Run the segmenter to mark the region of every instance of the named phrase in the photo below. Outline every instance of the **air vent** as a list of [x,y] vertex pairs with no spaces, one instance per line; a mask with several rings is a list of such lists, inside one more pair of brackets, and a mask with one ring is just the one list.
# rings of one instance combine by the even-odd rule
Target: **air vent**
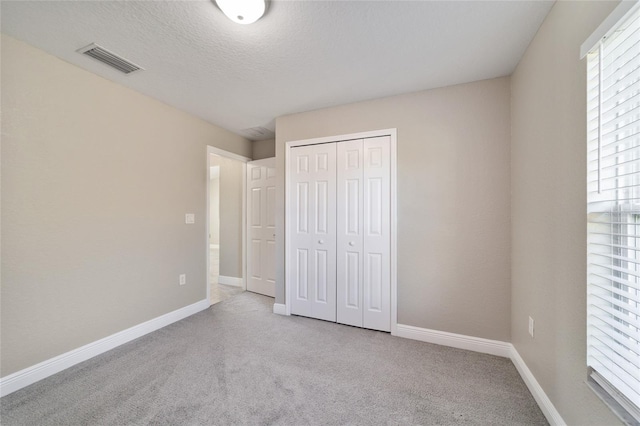
[[261,127],[256,127],[252,128],[244,129],[242,132],[251,139],[260,140],[270,139],[275,137],[275,133],[267,128]]
[[94,43],[77,50],[78,52],[91,57],[101,62],[126,74],[129,74],[144,69],[121,57]]

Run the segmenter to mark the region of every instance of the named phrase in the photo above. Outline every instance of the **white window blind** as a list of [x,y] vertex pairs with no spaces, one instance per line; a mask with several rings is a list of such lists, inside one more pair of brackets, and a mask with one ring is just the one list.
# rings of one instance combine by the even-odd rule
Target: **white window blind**
[[592,377],[632,416],[640,422],[640,7],[634,7],[588,54],[587,67],[588,207],[588,238],[587,361],[593,372]]

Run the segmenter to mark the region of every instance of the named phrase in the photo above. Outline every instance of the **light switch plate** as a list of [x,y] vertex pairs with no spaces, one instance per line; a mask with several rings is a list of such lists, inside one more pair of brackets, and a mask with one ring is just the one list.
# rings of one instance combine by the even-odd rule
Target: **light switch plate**
[[189,213],[185,214],[185,223],[188,224],[194,224],[195,222],[195,214],[192,214]]

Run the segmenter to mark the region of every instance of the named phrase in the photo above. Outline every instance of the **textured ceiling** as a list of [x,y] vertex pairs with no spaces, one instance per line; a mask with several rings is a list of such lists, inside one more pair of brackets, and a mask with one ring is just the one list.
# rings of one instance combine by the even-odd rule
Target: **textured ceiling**
[[[254,127],[274,128],[274,118],[283,115],[396,94],[510,75],[554,2],[543,1],[272,1],[265,16],[253,25],[239,25],[229,21],[211,1],[6,1],[0,3],[2,32],[40,48],[62,59],[237,133],[252,137],[242,130]],[[94,42],[143,67],[146,71],[125,75],[74,51]]]

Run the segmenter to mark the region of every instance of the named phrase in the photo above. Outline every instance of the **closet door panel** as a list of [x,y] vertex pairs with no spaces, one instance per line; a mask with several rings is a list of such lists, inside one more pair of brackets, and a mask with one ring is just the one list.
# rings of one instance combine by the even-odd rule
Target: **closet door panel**
[[343,142],[337,144],[337,240],[337,322],[350,325],[363,327],[363,319],[363,217],[363,139]]
[[296,269],[288,276],[294,279],[293,286],[294,292],[291,303],[292,313],[336,322],[336,286],[335,282],[336,270],[336,174],[335,159],[336,151],[335,144],[324,144],[291,148],[290,179],[293,199],[290,204],[291,211],[289,216],[293,222],[290,226],[292,247],[288,251],[292,256],[295,252],[295,259],[289,258],[289,265]]
[[309,282],[308,255],[308,250],[298,248],[296,251],[296,255],[294,267],[296,268],[296,274],[294,275],[295,281],[295,289],[296,291],[294,297],[295,304],[294,309],[294,313],[305,314],[305,313],[310,314],[311,310],[308,296]]
[[307,150],[301,148],[291,150],[291,156],[289,160],[290,186],[290,194],[291,198],[288,223],[291,245],[287,250],[288,254],[287,260],[288,278],[292,289],[291,296],[291,312],[295,314],[311,316],[311,300],[309,296],[310,277],[309,264],[309,254],[311,249],[310,220],[310,187],[312,178],[310,166],[310,160],[312,153]]
[[363,255],[364,262],[363,269],[364,274],[363,283],[363,327],[377,330],[390,331],[390,196],[390,137],[379,137],[364,140],[363,154],[364,160],[363,208],[364,216],[363,246],[364,250]]

